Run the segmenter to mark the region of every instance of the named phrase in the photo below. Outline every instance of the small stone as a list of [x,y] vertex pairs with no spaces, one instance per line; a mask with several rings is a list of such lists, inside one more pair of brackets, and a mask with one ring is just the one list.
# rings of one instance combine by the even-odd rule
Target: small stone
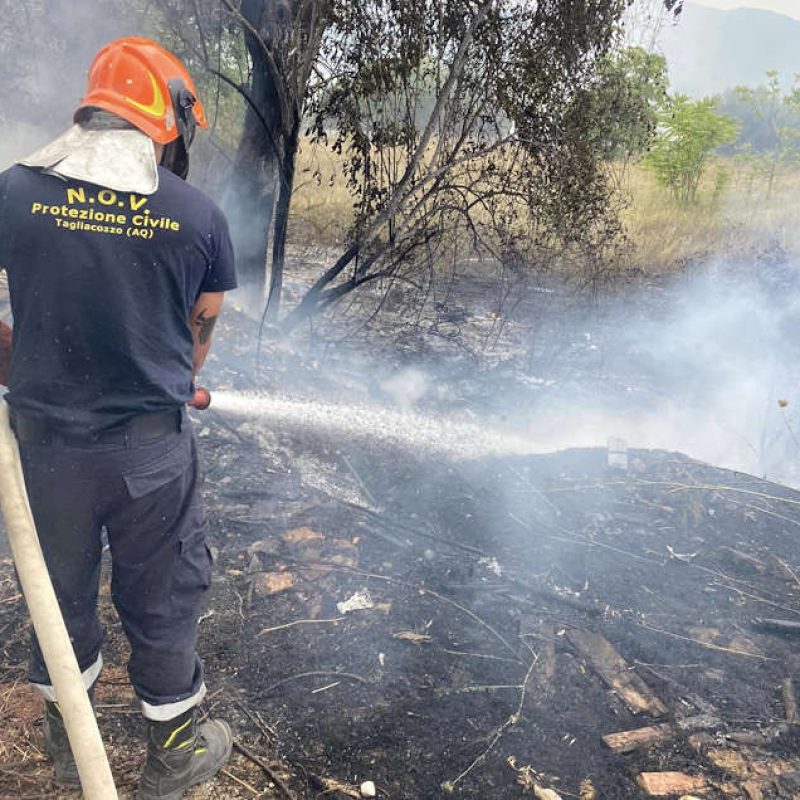
[[355,593],[349,598],[341,602],[337,603],[337,608],[340,614],[346,614],[355,611],[366,610],[374,608],[375,604],[368,590],[364,589]]
[[377,795],[375,783],[372,781],[366,781],[361,784],[360,789],[360,793],[362,797],[367,798],[373,798]]

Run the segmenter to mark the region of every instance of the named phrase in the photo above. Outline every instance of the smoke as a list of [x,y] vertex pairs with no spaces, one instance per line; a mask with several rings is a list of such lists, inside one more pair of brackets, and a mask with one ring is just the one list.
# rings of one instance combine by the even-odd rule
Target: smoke
[[611,438],[623,439],[628,447],[680,451],[701,461],[800,486],[800,397],[797,392],[800,357],[800,273],[794,264],[733,264],[719,262],[661,285],[652,285],[620,298],[603,302],[589,314],[550,310],[557,323],[536,332],[536,359],[519,358],[490,374],[476,369],[470,380],[449,365],[422,360],[390,370],[367,351],[345,356],[339,349],[336,363],[324,365],[326,375],[360,376],[363,394],[342,402],[322,389],[309,386],[313,398],[298,399],[289,394],[271,396],[215,395],[217,409],[286,428],[309,429],[333,438],[366,438],[459,460],[495,455],[550,452],[575,447],[605,447]]
[[47,143],[50,138],[50,133],[47,129],[31,124],[20,123],[4,131],[4,135],[0,139],[0,172],[20,159],[28,155]]
[[[428,448],[455,458],[476,458],[489,453],[543,452],[578,446],[605,446],[610,437],[623,438],[629,446],[678,450],[707,462],[798,484],[800,416],[797,412],[798,298],[797,268],[790,264],[713,264],[694,275],[601,304],[591,315],[561,311],[555,294],[546,314],[558,323],[543,326],[517,319],[516,328],[530,327],[530,341],[520,338],[503,369],[466,376],[463,363],[457,376],[450,365],[411,355],[391,369],[367,348],[358,353],[337,352],[337,370],[360,381],[364,395],[347,404],[310,385],[314,401],[294,399],[291,394],[257,400],[215,395],[216,405],[232,414],[280,418],[287,425],[314,427],[338,435],[378,436],[402,446]],[[147,32],[145,16],[120,12],[118,3],[52,0],[46,12],[7,8],[6,38],[0,38],[0,62],[9,78],[0,93],[4,135],[0,144],[0,168],[30,152],[70,124],[71,114],[83,91],[87,67],[100,45],[119,35]],[[306,281],[287,281],[287,300],[295,301]],[[478,299],[469,310],[475,316],[482,314]],[[464,337],[480,338],[465,325]],[[292,264],[290,278],[299,270]]]
[[0,91],[0,123],[3,133],[0,149],[0,170],[29,154],[72,124],[72,116],[85,92],[88,69],[95,54],[107,42],[124,35],[147,35],[148,16],[132,5],[128,10],[112,0],[49,0],[45,3],[0,3],[4,28],[0,35],[0,68],[4,78]]
[[[559,405],[558,422],[552,421],[547,430],[571,428],[572,444],[597,444],[604,435],[625,438],[631,446],[677,450],[709,463],[796,484],[798,479],[797,365],[800,309],[797,268],[793,265],[736,265],[715,263],[691,279],[678,279],[662,291],[644,292],[612,305],[606,312],[598,340],[604,361],[603,370],[584,386],[584,396],[578,401],[557,392],[550,400]],[[587,402],[586,391],[594,393],[594,402]]]
[[404,410],[408,410],[412,408],[427,395],[430,389],[428,376],[422,370],[412,367],[402,369],[381,381],[380,388],[397,406]]
[[598,338],[604,360],[603,370],[584,388],[595,395],[595,403],[557,395],[552,399],[559,404],[562,431],[570,420],[575,444],[597,443],[601,436],[619,436],[633,446],[678,450],[710,463],[793,483],[797,483],[797,376],[800,297],[797,269],[792,265],[735,265],[716,263],[688,281],[681,279],[655,295],[638,294],[609,307]]

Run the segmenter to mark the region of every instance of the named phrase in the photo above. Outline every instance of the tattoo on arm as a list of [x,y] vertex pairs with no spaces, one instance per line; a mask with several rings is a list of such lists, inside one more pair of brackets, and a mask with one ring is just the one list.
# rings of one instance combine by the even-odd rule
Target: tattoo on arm
[[207,317],[205,308],[196,315],[194,322],[199,327],[198,336],[198,340],[201,345],[207,344],[210,340],[218,318],[217,316]]

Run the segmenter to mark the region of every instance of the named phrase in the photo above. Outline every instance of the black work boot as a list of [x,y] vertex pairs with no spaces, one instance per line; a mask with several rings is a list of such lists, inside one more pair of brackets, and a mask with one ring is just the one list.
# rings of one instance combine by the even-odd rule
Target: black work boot
[[232,751],[233,735],[228,723],[218,720],[210,720],[198,726],[196,722],[196,709],[193,708],[178,717],[166,722],[147,721],[148,748],[146,762],[140,779],[137,800],[180,800],[186,789],[210,779],[228,762]]
[[56,783],[66,786],[80,786],[80,780],[76,764],[69,744],[65,724],[60,709],[55,702],[45,701],[46,708],[43,726],[45,739],[45,750],[53,762],[54,766],[54,779]]

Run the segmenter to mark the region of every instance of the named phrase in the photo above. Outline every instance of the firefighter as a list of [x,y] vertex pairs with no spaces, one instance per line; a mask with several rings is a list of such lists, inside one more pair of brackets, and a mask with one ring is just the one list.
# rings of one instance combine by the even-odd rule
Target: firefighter
[[[131,647],[128,673],[146,721],[147,755],[138,790],[138,800],[181,798],[185,789],[212,777],[230,758],[233,733],[224,721],[197,722],[197,707],[206,692],[202,665],[194,650],[202,598],[210,583],[212,565],[198,490],[198,457],[186,406],[192,402],[195,376],[205,360],[225,293],[236,286],[231,243],[223,214],[204,194],[185,183],[194,131],[207,123],[189,72],[175,57],[151,40],[129,36],[104,46],[90,68],[88,90],[75,115],[71,130],[0,175],[0,266],[7,272],[13,321],[12,346],[7,325],[0,329],[0,377],[9,387],[5,397],[19,445],[30,503],[46,560],[88,692],[101,673],[103,632],[96,613],[104,532],[112,555],[111,595]],[[45,740],[59,783],[78,784],[78,776],[53,688],[34,636],[29,678],[45,697]]]

